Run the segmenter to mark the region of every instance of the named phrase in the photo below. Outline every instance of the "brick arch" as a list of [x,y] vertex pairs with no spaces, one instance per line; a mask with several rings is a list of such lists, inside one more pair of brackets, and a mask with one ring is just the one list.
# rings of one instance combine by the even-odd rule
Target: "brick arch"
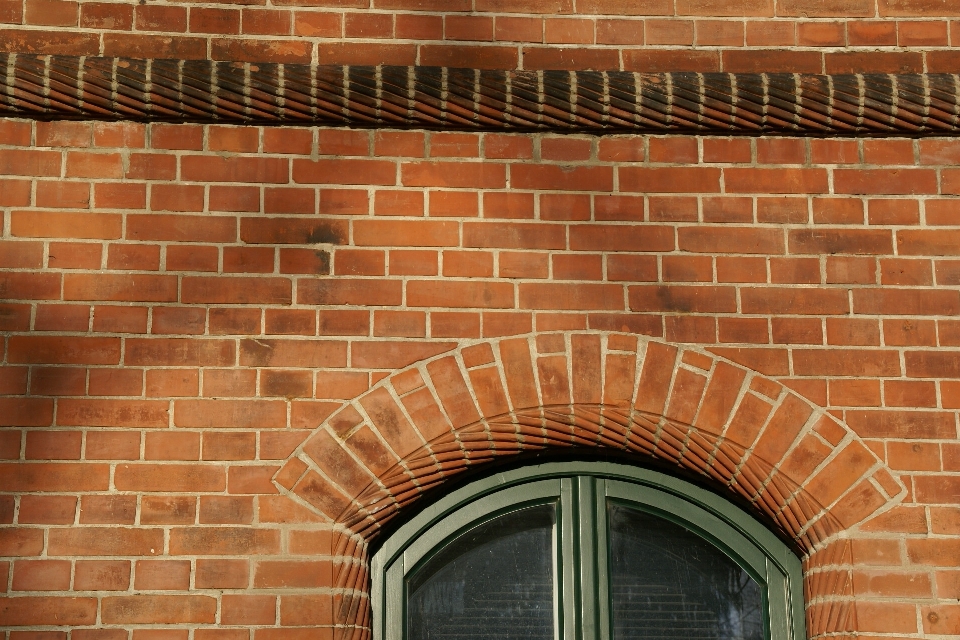
[[812,636],[856,630],[856,608],[850,568],[850,541],[860,525],[902,500],[907,490],[851,429],[824,410],[774,380],[701,349],[630,334],[586,331],[545,333],[465,343],[457,349],[399,370],[344,406],[316,428],[273,478],[281,491],[331,523],[337,529],[335,610],[340,638],[368,635],[367,546],[388,521],[433,488],[486,462],[525,452],[554,448],[617,449],[641,460],[653,458],[699,475],[722,492],[729,491],[752,504],[759,517],[803,551],[808,634]]

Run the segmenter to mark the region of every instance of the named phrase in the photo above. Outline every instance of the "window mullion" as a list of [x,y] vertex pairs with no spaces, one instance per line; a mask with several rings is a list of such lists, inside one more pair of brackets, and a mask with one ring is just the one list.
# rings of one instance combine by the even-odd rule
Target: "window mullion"
[[575,557],[578,558],[577,511],[576,484],[573,478],[562,478],[561,483],[560,512],[560,539],[556,568],[556,575],[559,581],[559,587],[557,595],[559,611],[554,622],[560,623],[557,627],[560,631],[559,637],[563,640],[577,640],[578,615],[576,567]]
[[595,478],[595,536],[596,543],[595,554],[597,570],[597,602],[598,636],[599,640],[611,640],[611,617],[610,577],[606,493],[606,481],[602,478]]
[[578,533],[579,543],[578,564],[579,607],[580,617],[578,628],[581,640],[600,640],[599,630],[599,611],[597,535],[596,516],[597,511],[596,480],[593,476],[577,476]]

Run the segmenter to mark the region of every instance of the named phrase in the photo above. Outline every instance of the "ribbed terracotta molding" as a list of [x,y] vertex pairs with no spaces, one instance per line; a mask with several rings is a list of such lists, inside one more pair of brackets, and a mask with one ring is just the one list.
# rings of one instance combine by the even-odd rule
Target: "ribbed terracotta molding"
[[957,135],[960,131],[960,74],[862,74],[854,75],[691,73],[650,74],[614,71],[503,71],[451,68],[391,66],[345,66],[0,54],[0,70],[4,79],[0,99],[0,115],[48,120],[78,119],[283,125],[310,125],[442,129],[451,130],[671,133],[825,136],[906,135]]

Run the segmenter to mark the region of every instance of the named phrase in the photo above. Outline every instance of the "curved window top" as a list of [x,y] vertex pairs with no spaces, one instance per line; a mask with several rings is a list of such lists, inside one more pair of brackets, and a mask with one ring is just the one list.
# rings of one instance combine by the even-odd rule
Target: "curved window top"
[[653,471],[606,463],[551,463],[501,473],[459,489],[433,504],[390,536],[372,560],[374,640],[654,640],[801,640],[804,636],[800,562],[787,546],[743,511],[719,497],[689,483]]

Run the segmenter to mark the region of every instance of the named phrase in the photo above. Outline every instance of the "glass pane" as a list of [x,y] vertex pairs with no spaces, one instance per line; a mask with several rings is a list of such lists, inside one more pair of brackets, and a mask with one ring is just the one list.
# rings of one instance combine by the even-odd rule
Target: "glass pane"
[[760,586],[738,564],[709,542],[680,526],[659,517],[608,502],[610,541],[613,624],[615,640],[688,639],[719,640],[764,640],[763,601]]
[[454,540],[407,580],[408,640],[510,640],[531,639],[554,640],[553,528],[555,521],[554,505],[542,505],[507,514],[481,525]]

